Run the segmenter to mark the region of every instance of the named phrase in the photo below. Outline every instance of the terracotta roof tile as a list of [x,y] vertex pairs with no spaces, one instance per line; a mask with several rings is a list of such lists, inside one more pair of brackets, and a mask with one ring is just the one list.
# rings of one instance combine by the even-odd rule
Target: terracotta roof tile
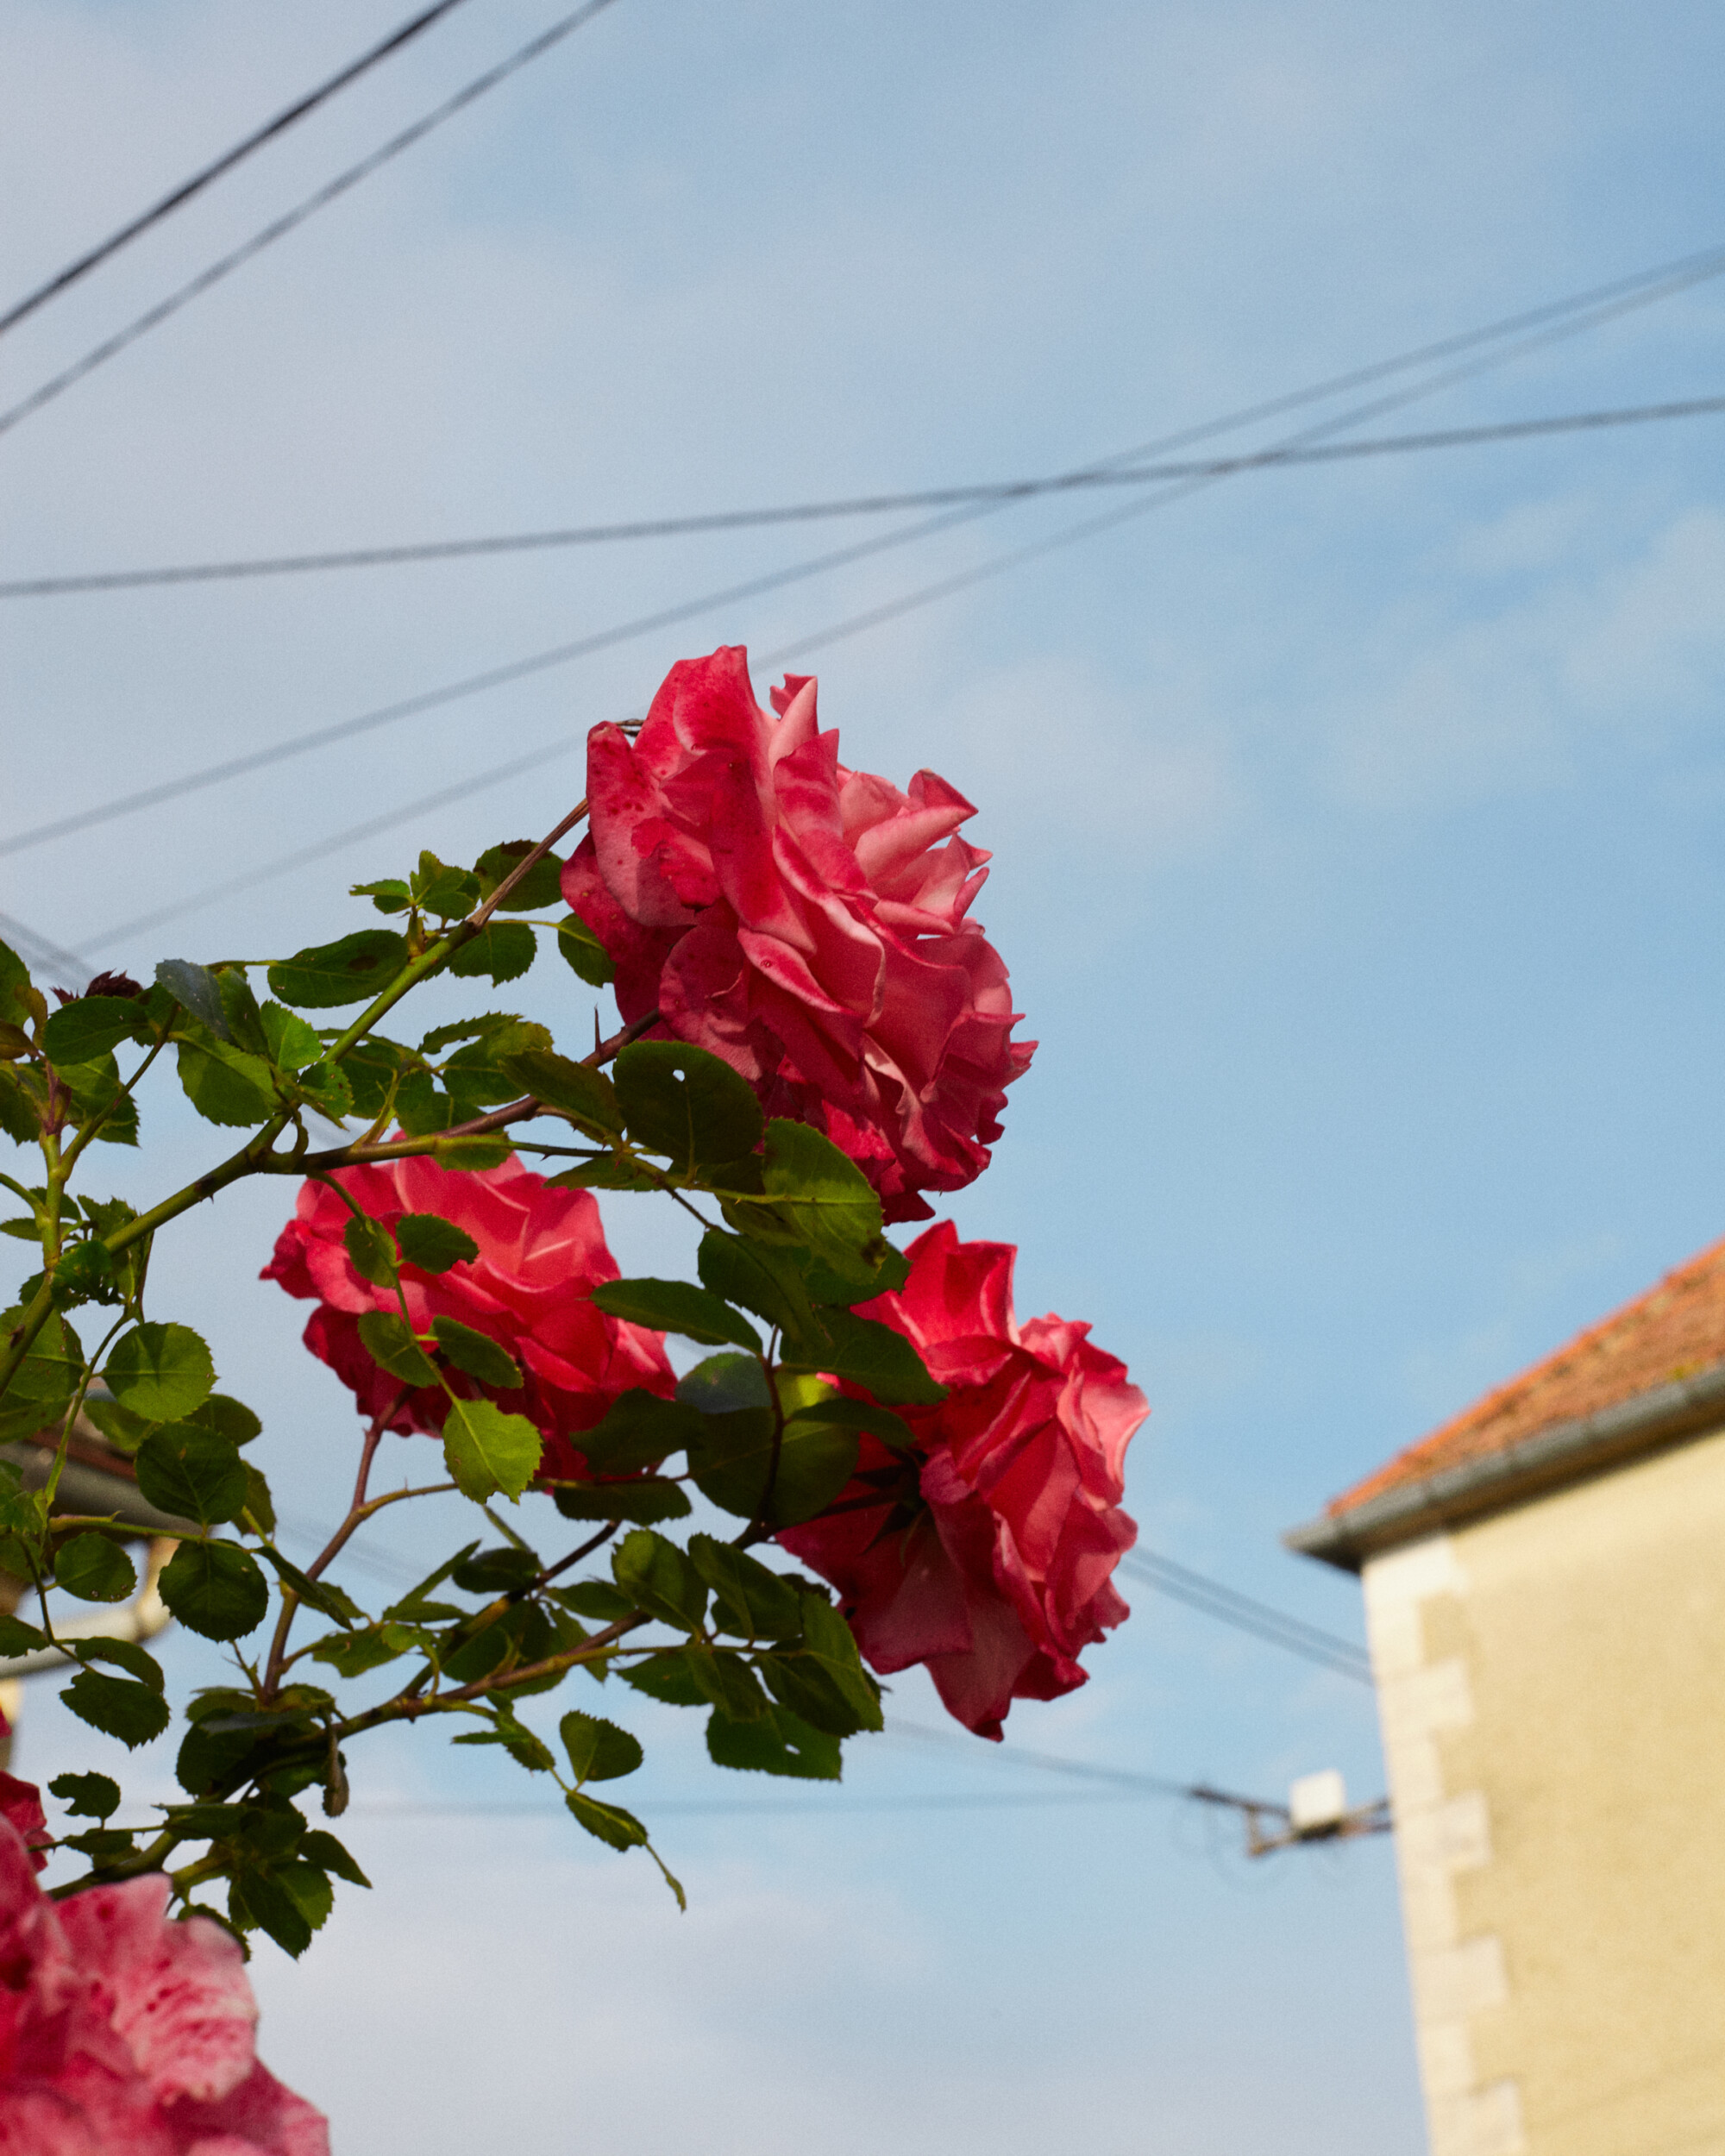
[[1329,1506],[1331,1515],[1343,1514],[1384,1492],[1511,1448],[1554,1425],[1619,1404],[1640,1394],[1725,1363],[1725,1240],[1676,1269],[1654,1287],[1413,1445]]

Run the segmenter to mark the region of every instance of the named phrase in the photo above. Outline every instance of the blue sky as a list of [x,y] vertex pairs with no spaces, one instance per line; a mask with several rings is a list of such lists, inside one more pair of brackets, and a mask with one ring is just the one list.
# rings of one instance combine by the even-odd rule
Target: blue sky
[[[990,1174],[952,1209],[964,1231],[1020,1243],[1019,1308],[1089,1318],[1154,1401],[1129,1489],[1148,1545],[1339,1630],[1358,1633],[1355,1588],[1281,1551],[1278,1533],[1388,1455],[1716,1235],[1724,532],[1718,420],[1233,480],[821,653],[822,706],[848,761],[901,779],[925,762],[971,795],[996,867],[980,907],[1042,1045]],[[5,438],[0,576],[434,537],[1054,471],[1722,239],[1716,97],[1725,26],[1702,7],[1267,5],[619,3],[590,29]],[[266,2055],[370,2156],[509,2146],[1012,2156],[1079,2135],[1101,2156],[1400,2156],[1421,2146],[1390,1852],[1383,1842],[1250,1865],[1202,1814],[1139,1803],[897,1813],[844,1805],[915,1794],[1056,1792],[1054,1777],[908,1741],[861,1756],[827,1814],[664,1814],[661,1837],[694,1903],[681,1920],[653,1877],[533,1816],[367,1816],[353,1836],[376,1881],[296,1969],[261,1950]],[[848,526],[4,607],[9,830],[800,560]],[[767,652],[1075,519],[1063,504],[1009,512],[0,865],[0,906],[75,950],[125,920],[644,701],[671,659],[727,640]],[[0,24],[0,291],[21,291],[394,21],[374,0],[266,10],[21,1]],[[1381,1787],[1370,1695],[1139,1591],[1085,1692],[1013,1714],[1007,1744],[1276,1795],[1293,1773],[1338,1764],[1360,1797]],[[0,348],[7,402],[551,18],[524,0],[480,0]],[[283,1505],[315,1525],[354,1444],[342,1395],[298,1347],[299,1310],[259,1284],[283,1194],[245,1191],[160,1253],[161,1311],[205,1328],[228,1383],[259,1405]],[[345,883],[548,825],[577,789],[574,757],[142,937],[100,945],[104,962],[276,952],[359,922]],[[1707,285],[1432,396],[1379,432],[1718,393],[1725,288]],[[504,1803],[530,1794],[464,1756],[405,1741],[375,1757],[373,1802]],[[210,1156],[168,1088],[147,1108],[145,1155],[104,1158],[116,1191],[152,1196]],[[702,1771],[690,1733],[641,1720],[663,1802],[774,1793]],[[33,1695],[21,1764],[44,1776],[94,1750],[51,1698]],[[675,1235],[618,1206],[610,1225],[625,1266],[670,1263]],[[564,980],[531,988],[571,1038],[586,1010]]]

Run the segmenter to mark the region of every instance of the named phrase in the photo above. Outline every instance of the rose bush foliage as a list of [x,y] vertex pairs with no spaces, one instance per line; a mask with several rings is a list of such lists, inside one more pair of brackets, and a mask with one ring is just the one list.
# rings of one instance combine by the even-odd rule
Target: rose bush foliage
[[666,1033],[718,1054],[756,1086],[767,1112],[812,1123],[861,1165],[883,1198],[888,1221],[929,1217],[923,1192],[962,1189],[988,1165],[1007,1087],[1027,1067],[1035,1044],[1011,1040],[1015,1018],[1005,964],[969,913],[990,856],[956,835],[975,809],[942,778],[920,771],[906,791],[837,761],[837,733],[818,729],[815,680],[792,675],[773,695],[776,723],[757,706],[740,646],[673,667],[634,743],[617,726],[598,726],[588,737],[589,833],[564,870],[564,894],[614,961],[618,1006],[626,1021],[658,1010]]
[[1126,1448],[1149,1408],[1120,1362],[1088,1341],[1089,1326],[1051,1316],[1019,1323],[1013,1308],[1013,1245],[961,1242],[950,1223],[939,1223],[910,1246],[911,1275],[904,1288],[862,1308],[911,1339],[948,1395],[938,1407],[902,1409],[918,1442],[913,1463],[867,1436],[856,1476],[828,1515],[781,1534],[785,1546],[837,1587],[865,1658],[883,1673],[925,1664],[949,1711],[976,1733],[998,1739],[1012,1699],[1052,1699],[1086,1681],[1077,1656],[1130,1614],[1110,1581],[1120,1556],[1136,1540],[1136,1526],[1120,1508]]
[[[77,1772],[49,1785],[73,1817],[49,1826],[34,1786],[0,1775],[0,2156],[323,2156],[323,2122],[257,2064],[241,1950],[195,1897],[226,1890],[225,1923],[301,1955],[361,1870],[304,1802],[335,1822],[348,1805],[348,1757],[377,1728],[437,1727],[555,1783],[574,1822],[613,1850],[658,1852],[609,1787],[643,1765],[643,1743],[622,1719],[639,1698],[704,1713],[711,1759],[743,1772],[835,1780],[845,1739],[882,1727],[881,1674],[921,1664],[965,1727],[996,1739],[1013,1701],[1051,1698],[1085,1681],[1080,1658],[1126,1614],[1111,1576],[1136,1531],[1122,1509],[1124,1455],[1145,1401],[1081,1323],[1013,1315],[1012,1245],[963,1242],[943,1223],[901,1253],[884,1233],[988,1165],[1007,1087],[1027,1066],[1003,962],[969,915],[989,857],[959,835],[972,805],[926,770],[904,789],[841,764],[811,680],[791,676],[761,711],[739,648],[674,666],[638,733],[599,726],[589,737],[591,830],[566,863],[551,850],[581,808],[547,834],[353,887],[388,921],[266,962],[161,960],[149,986],[118,972],[50,995],[0,943],[0,1131],[41,1158],[5,1186],[23,1210],[0,1227],[41,1253],[0,1332],[0,1658],[75,1667],[60,1698],[89,1727],[130,1750],[158,1741],[176,1720],[165,1670],[127,1611],[164,1613],[229,1654],[182,1708],[171,1794],[124,1827],[117,1781]],[[221,1390],[211,1344],[156,1309],[155,1238],[259,1174],[301,1185],[264,1276],[312,1306],[304,1338],[353,1394],[364,1431],[317,1556],[281,1550],[256,1413]],[[548,927],[589,983],[614,973],[620,1029],[583,1010],[569,1055],[536,1017],[488,1007],[407,1041],[383,1030],[411,991],[524,976]],[[91,1144],[137,1144],[143,1079],[165,1071],[235,1149],[145,1206],[82,1187]],[[385,1507],[455,1500],[460,1545],[417,1585],[385,1598],[341,1569]],[[667,1195],[700,1222],[695,1280],[620,1279],[593,1192]],[[122,1506],[85,1515],[65,1463],[101,1438],[124,1455]],[[448,1481],[373,1474],[383,1431],[442,1435]],[[526,1720],[524,1704],[585,1676],[555,1733]],[[89,1868],[45,1900],[34,1872],[75,1857]],[[59,1624],[66,1601],[112,1606],[116,1625]],[[141,1593],[127,1525],[160,1539]]]

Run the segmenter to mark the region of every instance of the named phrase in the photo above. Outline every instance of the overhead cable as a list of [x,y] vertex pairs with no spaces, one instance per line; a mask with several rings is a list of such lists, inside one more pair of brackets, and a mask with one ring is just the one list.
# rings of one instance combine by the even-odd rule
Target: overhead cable
[[542,55],[614,3],[614,0],[586,0],[585,4],[552,26],[269,224],[0,414],[0,435],[10,429],[235,271],[523,67]]
[[388,57],[393,55],[456,7],[462,0],[436,0],[385,38],[172,190],[0,314],[0,336],[182,206],[269,141],[276,138]]
[[837,519],[974,503],[1003,506],[1061,492],[1148,484],[1515,441],[1725,413],[1725,397],[1715,396],[1305,447],[1271,448],[1234,457],[1114,467],[1091,467],[1053,475],[737,511],[309,554],[0,580],[0,599],[61,596],[473,558]]
[[1157,1553],[1138,1548],[1121,1558],[1121,1570],[1167,1596],[1208,1616],[1370,1687],[1374,1682],[1368,1652],[1354,1643],[1239,1593]]
[[[1008,505],[991,499],[964,505],[922,522],[576,642],[552,649],[282,743],[117,799],[0,842],[2,857],[283,758],[549,667],[744,596],[751,596],[996,511]],[[1277,409],[1328,398],[1338,384],[1381,378],[1433,352],[1454,353],[1498,332],[1542,325],[1510,345],[1287,436],[1272,449],[1292,450],[1433,392],[1697,280],[1725,269],[1725,249],[1678,265],[1655,286],[1644,275],[1506,322],[1274,399]],[[1173,503],[1229,475],[1230,472],[1167,483],[1161,492],[999,555],[762,655],[762,664],[775,664],[863,632],[1086,537]],[[258,866],[238,877],[85,941],[97,949],[266,881],[352,842],[570,753],[566,736],[364,824]],[[1152,454],[1260,416],[1262,404],[1137,448],[1135,456]]]

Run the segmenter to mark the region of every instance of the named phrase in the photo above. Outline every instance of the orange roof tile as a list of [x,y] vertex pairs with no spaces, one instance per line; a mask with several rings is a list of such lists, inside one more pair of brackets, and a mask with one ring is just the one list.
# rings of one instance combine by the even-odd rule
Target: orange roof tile
[[1640,1394],[1725,1363],[1725,1240],[1667,1275],[1657,1286],[1579,1334],[1559,1351],[1484,1396],[1478,1403],[1412,1445],[1327,1507],[1331,1516],[1344,1514],[1384,1493],[1468,1463],[1504,1452],[1553,1426],[1620,1404]]

